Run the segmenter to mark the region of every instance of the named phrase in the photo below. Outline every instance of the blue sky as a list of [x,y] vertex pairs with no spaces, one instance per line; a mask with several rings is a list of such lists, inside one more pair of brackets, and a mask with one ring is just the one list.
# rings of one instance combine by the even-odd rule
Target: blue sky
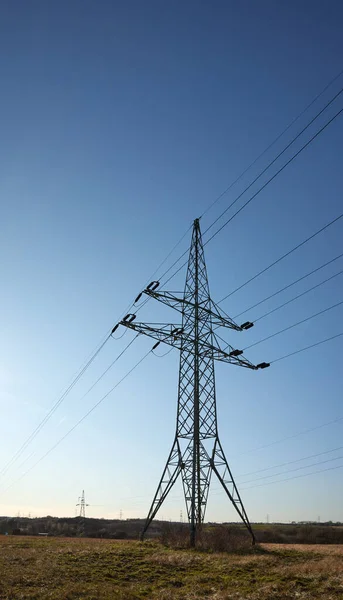
[[[88,355],[117,320],[187,228],[342,69],[341,2],[317,2],[162,2],[52,1],[3,2],[0,21],[1,123],[0,161],[1,237],[0,354],[1,470],[51,407]],[[342,417],[342,337],[257,372],[217,365],[218,431],[251,520],[325,519],[342,520],[343,469],[337,469],[266,486],[260,484],[343,464],[343,450],[243,478],[243,474],[341,447],[343,420],[281,442],[285,438]],[[95,412],[31,472],[0,495],[0,514],[73,515],[78,496],[84,488],[92,516],[145,517],[174,437],[177,396],[178,355],[175,350],[164,358],[149,356]],[[211,294],[218,300],[342,212],[342,117],[338,119],[206,247]],[[129,341],[129,332],[120,340],[111,340],[89,370],[20,459],[0,482],[3,491],[42,456],[90,407],[118,381],[153,344],[140,338],[90,394],[80,398]],[[233,316],[343,251],[341,221],[221,304]],[[343,299],[340,276],[265,319],[239,338],[224,334],[229,343],[244,347]],[[246,352],[253,363],[276,358],[341,331],[342,306]],[[201,219],[204,230],[342,85],[342,76],[260,161]],[[343,259],[245,315],[251,320],[342,269]],[[218,521],[234,518],[231,507],[214,480],[206,517]],[[177,519],[184,506],[180,487],[176,485],[160,516]],[[336,461],[251,483],[244,482],[332,458]],[[140,313],[141,320],[156,321],[163,312],[151,302]],[[189,233],[162,269],[166,268],[188,247]],[[318,120],[318,127],[343,106],[340,99]],[[184,271],[172,280],[169,290],[183,290]],[[166,310],[162,317],[168,322],[176,317]]]

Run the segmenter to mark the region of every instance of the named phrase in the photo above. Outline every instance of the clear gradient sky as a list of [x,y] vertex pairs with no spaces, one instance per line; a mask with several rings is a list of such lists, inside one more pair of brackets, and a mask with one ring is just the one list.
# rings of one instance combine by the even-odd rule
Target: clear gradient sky
[[[73,1],[7,0],[0,5],[1,134],[0,341],[0,471],[51,407],[88,355],[117,320],[193,220],[254,160],[343,67],[342,4],[339,0],[243,1]],[[130,340],[129,333],[120,340],[111,340],[89,370],[27,450],[0,481],[0,514],[74,515],[78,496],[85,488],[89,516],[117,517],[122,508],[123,517],[146,516],[173,439],[176,413],[178,358],[176,350],[162,358],[150,355],[96,411],[28,475],[4,491],[41,457],[152,345],[151,339],[139,339],[100,383],[82,400],[82,395]],[[343,421],[316,428],[342,416],[342,337],[256,372],[220,364],[217,369],[217,398],[220,436],[251,520],[302,520],[306,519],[343,520],[343,467],[270,485],[261,485],[343,464]],[[206,247],[211,294],[216,301],[342,212],[342,156],[343,120],[341,116]],[[342,220],[221,305],[233,316],[343,251]],[[224,337],[241,348],[343,299],[343,274],[265,319],[239,338]],[[338,308],[255,347],[245,354],[254,362],[273,359],[342,331],[343,308]],[[260,161],[201,219],[204,230],[343,84],[342,76]],[[243,316],[252,320],[302,291],[343,269],[342,258],[296,286]],[[234,511],[214,480],[206,518],[219,521],[234,519]],[[177,519],[184,505],[179,484],[159,515]],[[151,302],[140,313],[141,320],[158,321],[162,311]],[[325,455],[266,471],[259,470],[327,451]],[[166,263],[167,268],[189,244],[189,234]],[[340,98],[318,122],[317,128],[343,105]],[[171,290],[183,289],[184,270],[170,283]],[[163,320],[173,320],[174,314],[166,310]]]

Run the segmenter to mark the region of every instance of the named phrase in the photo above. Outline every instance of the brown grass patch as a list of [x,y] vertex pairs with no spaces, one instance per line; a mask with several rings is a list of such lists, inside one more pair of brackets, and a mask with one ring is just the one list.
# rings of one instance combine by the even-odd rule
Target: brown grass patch
[[343,546],[294,546],[278,544],[266,544],[256,549],[229,553],[207,553],[189,550],[172,550],[152,541],[144,543],[112,540],[56,538],[38,538],[2,536],[0,540],[0,600],[313,600],[338,600],[343,597]]

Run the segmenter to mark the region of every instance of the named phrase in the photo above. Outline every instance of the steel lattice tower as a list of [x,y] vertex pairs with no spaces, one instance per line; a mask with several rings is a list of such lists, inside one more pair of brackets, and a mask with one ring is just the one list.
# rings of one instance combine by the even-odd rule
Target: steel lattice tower
[[80,506],[80,514],[79,516],[84,519],[85,519],[86,515],[86,511],[85,510],[88,505],[89,507],[89,504],[86,504],[85,497],[85,493],[83,489],[81,497],[79,497],[79,501],[81,501],[75,505],[78,506]]
[[[152,282],[136,299],[137,303],[143,293],[179,311],[182,315],[182,325],[137,323],[134,313],[127,315],[119,324],[158,340],[154,348],[161,342],[177,347],[180,351],[177,417],[176,431],[174,441],[142,532],[142,538],[178,477],[181,475],[190,528],[190,545],[195,546],[197,530],[204,520],[212,472],[214,472],[243,522],[250,533],[254,544],[254,534],[218,436],[216,402],[214,360],[218,360],[255,370],[269,366],[266,362],[256,366],[246,359],[241,351],[228,346],[223,351],[214,330],[221,327],[242,331],[253,326],[249,321],[239,326],[214,303],[210,296],[206,266],[199,221],[195,219],[193,228],[184,293],[180,297],[165,291],[157,291],[160,282]],[[112,333],[117,329],[118,325],[113,328]]]

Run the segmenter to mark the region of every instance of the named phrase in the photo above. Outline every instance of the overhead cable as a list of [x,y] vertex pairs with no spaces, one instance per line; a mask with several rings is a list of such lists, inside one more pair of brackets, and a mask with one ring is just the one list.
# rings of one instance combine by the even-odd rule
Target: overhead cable
[[314,432],[320,429],[334,424],[343,422],[343,416],[341,416],[326,422],[299,432],[284,437],[269,443],[245,451],[233,456],[241,456],[250,453],[265,449],[283,442],[294,439],[299,436]]
[[[238,478],[245,477],[267,471],[272,469],[279,468],[290,464],[294,464],[306,460],[334,452],[343,449],[343,446],[335,448],[319,453],[310,455],[302,458],[275,465],[247,473],[238,475],[235,479],[237,480]],[[122,500],[143,499],[150,496],[146,495],[141,495],[139,496],[129,496],[121,497]],[[223,489],[215,487],[216,488],[212,488],[212,491],[217,491]],[[173,496],[173,499],[179,498],[182,496]],[[243,482],[239,485],[243,485],[250,482]],[[307,465],[308,469],[312,465]],[[273,478],[273,475],[269,476]]]
[[[343,71],[342,69],[307,106],[275,139],[242,173],[239,177],[224,190],[208,207],[202,214],[201,217],[205,215],[220,198],[224,196],[247,171],[270,149],[294,123],[296,121],[305,113],[326,90],[342,75]],[[273,160],[267,168],[269,168],[277,159],[311,124],[315,120],[319,117],[337,97],[341,94],[343,90],[341,89],[310,122],[291,142],[278,156],[277,158]],[[172,270],[173,267],[186,255],[188,251],[186,251],[180,255],[178,259],[174,261],[172,265],[161,275],[161,279]],[[187,263],[187,262],[177,269],[177,270],[164,284],[168,283]],[[232,207],[231,206],[240,198],[236,198],[234,202],[221,214],[219,218]],[[205,234],[218,220],[217,218],[205,231]],[[253,182],[261,176],[265,172],[266,168]],[[316,134],[317,136],[322,130]],[[249,186],[245,191],[251,187]]]
[[329,261],[325,263],[311,271],[287,285],[266,297],[261,300],[233,317],[235,319],[246,313],[265,302],[286,290],[315,273],[342,257],[343,257],[343,252]]
[[311,468],[318,465],[324,464],[338,460],[343,459],[343,456],[334,457],[334,458],[323,460],[325,461],[320,461],[313,463],[309,465],[305,465],[292,469],[291,469],[281,472],[269,475],[267,475],[251,480],[240,483],[243,485],[254,482],[263,480],[268,479],[293,472],[297,472],[297,471],[306,469]]
[[[343,92],[343,88],[341,88],[320,111],[316,114],[298,134],[292,138],[292,139],[277,155],[253,180],[230,204],[211,224],[204,232],[204,236],[234,205],[252,186],[265,172],[269,170],[272,165],[289,149],[295,142],[319,117]],[[310,143],[317,135],[317,133],[312,139],[311,137]]]
[[342,69],[312,100],[283,130],[253,161],[244,170],[226,189],[217,196],[214,200],[204,211],[201,215],[202,218],[231,188],[257,163],[259,159],[263,157],[289,129],[293,126],[295,122],[299,120],[308,110],[327,90],[343,73]]
[[265,483],[247,487],[248,488],[241,488],[241,492],[242,491],[259,487],[262,487],[279,483],[309,476],[325,472],[336,470],[342,468],[343,468],[343,464],[333,467],[331,467],[324,469],[317,470],[310,473],[294,476],[276,481]]
[[[8,470],[20,457],[27,447],[36,437],[57,409],[62,403],[90,366],[93,362],[111,336],[112,327],[106,334],[106,335],[87,359],[85,363],[82,365],[70,384],[38,425],[11,458],[4,466],[0,472],[0,476],[4,475]],[[160,264],[151,276],[148,282],[154,277],[156,273],[183,240],[187,234],[190,228],[187,229],[187,230]],[[121,318],[130,311],[134,304],[135,303],[131,303],[124,312],[121,317]],[[137,313],[150,299],[148,297],[136,311]],[[116,362],[116,358],[112,365]],[[127,332],[125,331],[123,335]]]
[[[293,160],[299,156],[301,152],[311,144],[326,128],[330,124],[343,112],[343,107],[318,131],[303,146],[271,177],[230,217],[224,224],[220,226],[218,230],[204,242],[203,246],[205,246],[218,234],[245,208],[249,205],[251,201],[277,177]],[[297,246],[275,261],[237,288],[228,294],[219,301],[219,304],[241,289],[271,268],[316,236],[341,218],[343,217],[343,213]],[[163,281],[163,285],[166,285],[172,279],[188,264],[188,259],[165,281]],[[161,278],[162,279],[189,251],[186,251],[168,268]]]
[[[202,214],[201,216],[205,215],[212,206],[243,176],[272,145],[295,123],[315,102],[342,74],[343,70],[341,70],[323,89],[307,106],[283,131],[255,160],[225,191],[216,198]],[[290,144],[285,147],[279,156],[308,128],[329,106],[343,91],[343,87],[315,116],[290,143]],[[179,256],[179,258],[159,277],[161,279],[166,276],[181,259],[188,254],[188,249]],[[152,276],[153,278],[159,269],[166,261],[179,244],[181,243],[190,228],[188,228],[186,232],[159,266]],[[316,137],[334,120],[339,113],[338,113],[315,134],[309,141],[296,155],[296,156]],[[185,266],[186,262],[171,276],[165,284],[172,278]],[[208,231],[215,223],[217,220],[210,225],[210,227],[205,231]],[[286,166],[290,163],[286,163],[281,170]],[[274,159],[270,165],[274,163],[276,159]],[[130,310],[132,305],[127,309]],[[211,237],[206,243],[212,239]],[[290,159],[295,159],[295,156]],[[225,211],[229,210],[230,206]],[[259,176],[263,174],[264,170]]]
[[[35,435],[31,434],[30,438],[24,443],[27,445],[21,447],[21,451],[18,450],[16,458],[13,457],[11,464],[8,463],[7,467],[2,470],[2,472],[4,475],[7,471],[16,461],[25,450],[29,444],[33,441],[43,427],[61,404],[65,397],[62,400],[55,404],[55,405],[50,412],[40,424],[40,429],[36,428]],[[81,396],[80,400],[83,400],[93,389],[97,384],[123,355],[133,343],[139,334],[137,334],[124,348],[116,357],[112,362],[85,393]]]
[[335,308],[343,304],[343,300],[314,314],[293,324],[258,341],[246,347],[244,351],[251,348],[272,338],[285,332],[302,324]]
[[337,338],[343,336],[343,332],[340,333],[335,335],[327,338],[318,342],[312,344],[305,347],[292,352],[285,355],[277,358],[269,362],[274,363],[280,361],[289,357],[305,351],[312,348],[332,340]]
[[293,297],[287,301],[257,318],[254,319],[254,324],[275,312],[279,310],[298,299],[304,296],[315,289],[319,288],[327,282],[332,280],[343,273],[343,269],[335,274],[328,278],[315,285],[301,293]]
[[72,427],[42,456],[28,469],[17,479],[13,482],[0,493],[3,494],[14,485],[20,481],[30,472],[53,451],[57,447],[89,416],[120,384],[142,363],[152,351],[150,350],[128,371],[127,371],[125,375],[95,404],[87,411],[83,417],[78,420],[76,424]]
[[22,454],[28,446],[36,437],[58,408],[63,402],[79,380],[83,375],[95,359],[102,349],[108,340],[110,336],[107,336],[106,338],[73,380],[72,382],[54,404],[49,411],[30,435],[12,457],[0,471],[0,475],[4,475]]
[[310,455],[304,457],[289,461],[279,464],[267,467],[243,474],[238,475],[239,478],[249,476],[263,472],[277,468],[279,468],[307,460],[311,458],[315,458],[319,456],[325,455],[343,449],[343,445],[335,448],[318,453]]
[[[81,400],[85,398],[85,396],[89,394],[99,382],[110,370],[126,352],[129,348],[134,342],[140,334],[139,333],[130,340],[130,341],[111,363],[103,372],[98,378],[85,393],[81,398]],[[127,331],[129,330],[124,330]]]
[[228,298],[263,274],[297,250],[300,248],[337,222],[343,217],[343,212],[336,217],[324,226],[322,227],[310,236],[301,242],[267,266],[235,289],[220,300],[219,304]]
[[243,210],[249,205],[251,201],[255,199],[260,193],[264,189],[290,164],[299,156],[301,152],[309,146],[338,116],[343,112],[343,107],[318,131],[280,168],[279,168],[277,172],[264,183],[261,187],[222,225],[219,228],[213,235],[208,238],[204,244],[204,246],[206,245],[216,236]]

